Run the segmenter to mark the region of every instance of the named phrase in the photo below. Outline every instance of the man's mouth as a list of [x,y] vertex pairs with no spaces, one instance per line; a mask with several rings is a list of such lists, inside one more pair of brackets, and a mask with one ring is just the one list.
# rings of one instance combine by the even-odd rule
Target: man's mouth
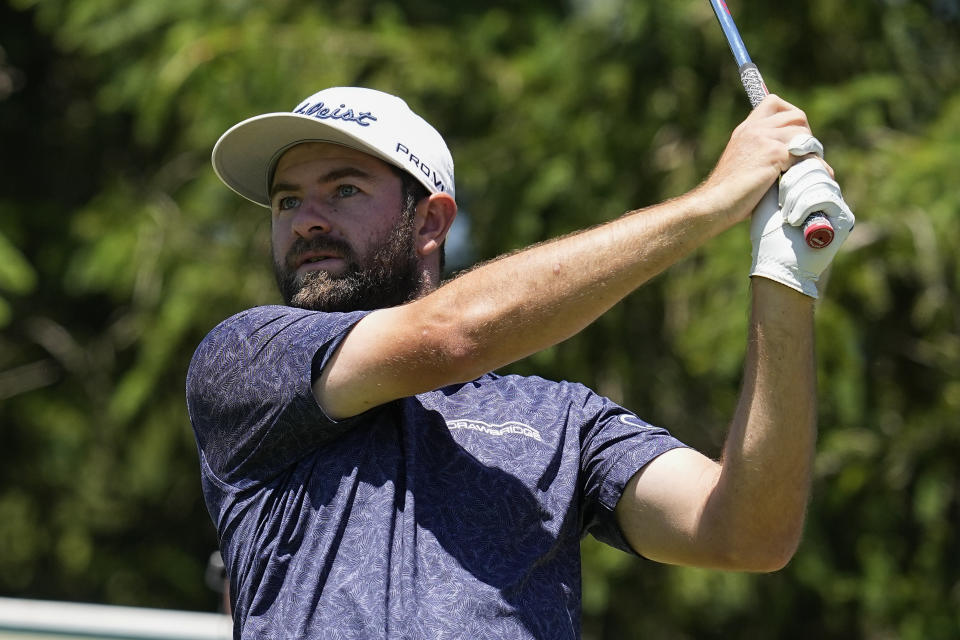
[[315,268],[329,267],[342,260],[341,256],[335,254],[323,253],[309,253],[299,257],[296,262],[297,270],[306,268],[307,270]]

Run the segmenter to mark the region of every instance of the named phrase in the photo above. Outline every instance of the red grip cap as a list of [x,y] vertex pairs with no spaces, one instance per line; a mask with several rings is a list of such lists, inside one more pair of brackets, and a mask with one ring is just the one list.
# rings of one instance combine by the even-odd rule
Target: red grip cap
[[828,246],[834,239],[835,232],[827,217],[821,214],[815,214],[810,216],[804,226],[804,237],[807,245],[813,249],[819,249]]

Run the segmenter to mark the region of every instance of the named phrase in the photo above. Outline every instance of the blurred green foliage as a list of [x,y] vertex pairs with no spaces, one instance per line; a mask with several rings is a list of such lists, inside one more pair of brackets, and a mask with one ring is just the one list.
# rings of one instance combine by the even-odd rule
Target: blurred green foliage
[[[213,325],[241,308],[275,301],[263,212],[220,186],[208,163],[210,148],[226,127],[253,114],[287,109],[325,85],[361,84],[397,93],[444,132],[453,151],[467,243],[450,256],[456,266],[487,258],[678,195],[706,177],[732,129],[749,110],[725,42],[706,1],[647,3],[630,0],[509,1],[361,0],[337,4],[288,0],[8,0],[0,9],[0,594],[212,610],[217,599],[203,585],[203,566],[216,541],[200,496],[196,454],[183,400],[184,373],[194,347]],[[960,152],[960,5],[956,0],[775,3],[731,2],[741,31],[772,90],[804,108],[858,217],[857,228],[837,260],[818,310],[821,437],[806,537],[791,566],[773,575],[725,574],[657,565],[584,541],[584,634],[586,638],[955,638],[960,632],[960,262],[960,196],[954,171]],[[749,242],[746,229],[732,230],[638,291],[574,339],[512,366],[516,372],[582,381],[715,456],[737,394],[746,330]]]

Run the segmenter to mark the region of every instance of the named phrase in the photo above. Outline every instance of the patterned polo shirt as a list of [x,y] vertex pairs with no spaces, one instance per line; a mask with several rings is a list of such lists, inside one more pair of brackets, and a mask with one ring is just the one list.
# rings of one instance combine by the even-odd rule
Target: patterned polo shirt
[[495,374],[388,403],[342,422],[327,418],[312,395],[312,383],[346,334],[367,312],[323,313],[269,305],[242,312],[216,327],[197,348],[187,376],[187,403],[199,450],[202,488],[229,573],[236,638],[413,639],[560,639],[580,637],[580,539],[587,533],[631,553],[615,522],[614,509],[627,481],[651,459],[683,443],[580,384]]

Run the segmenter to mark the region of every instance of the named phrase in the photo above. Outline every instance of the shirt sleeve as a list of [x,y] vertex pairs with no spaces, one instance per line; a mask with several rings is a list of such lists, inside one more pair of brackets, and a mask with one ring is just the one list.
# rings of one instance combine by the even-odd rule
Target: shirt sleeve
[[264,306],[242,312],[223,322],[207,335],[195,352],[187,374],[187,407],[203,461],[218,481],[240,488],[246,484],[266,481],[315,448],[335,438],[351,427],[352,420],[337,422],[325,415],[313,396],[312,384],[343,339],[366,312],[324,313],[279,306]]
[[592,417],[580,429],[581,457],[580,468],[583,496],[583,531],[612,546],[632,554],[636,554],[624,537],[616,521],[615,508],[629,480],[650,461],[669,450],[688,446],[672,436],[667,430],[651,425],[610,400],[590,393],[585,404],[586,414]]

